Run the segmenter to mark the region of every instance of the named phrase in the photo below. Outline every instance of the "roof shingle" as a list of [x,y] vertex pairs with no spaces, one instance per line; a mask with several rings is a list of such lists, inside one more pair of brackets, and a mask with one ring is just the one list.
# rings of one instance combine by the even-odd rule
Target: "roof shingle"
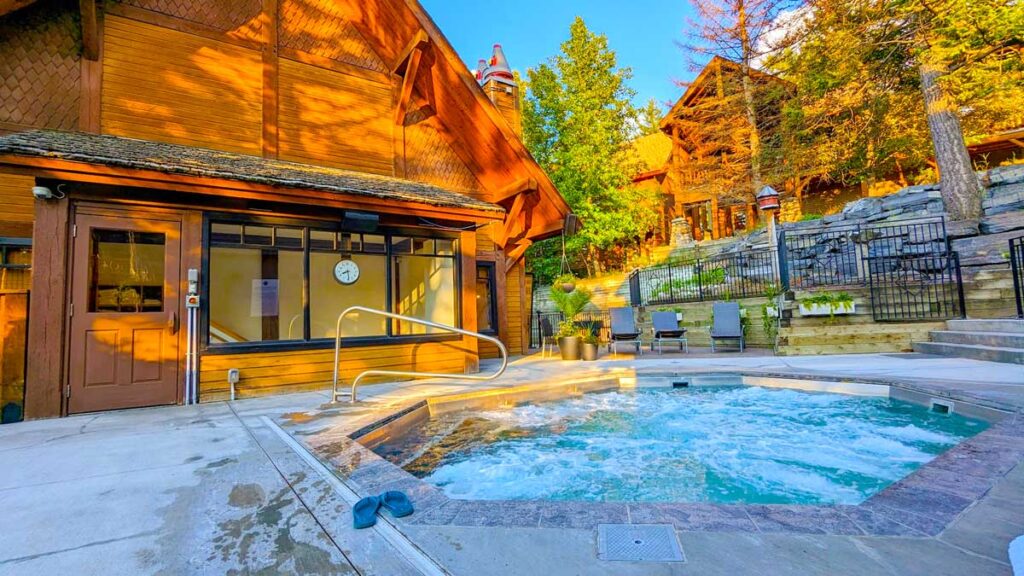
[[432,185],[391,177],[207,149],[114,136],[54,131],[33,131],[0,136],[0,155],[10,155],[49,158],[122,168],[155,171],[163,173],[222,179],[294,189],[306,189],[397,201],[426,204],[431,206],[464,208],[490,212],[504,212],[500,206]]

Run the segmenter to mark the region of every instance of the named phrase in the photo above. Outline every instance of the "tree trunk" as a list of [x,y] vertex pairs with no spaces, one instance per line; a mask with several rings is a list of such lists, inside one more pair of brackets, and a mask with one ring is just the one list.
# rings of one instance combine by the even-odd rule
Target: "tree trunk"
[[923,63],[919,69],[925,105],[926,116],[931,136],[940,178],[941,195],[947,212],[953,220],[967,220],[980,218],[982,214],[982,188],[973,168],[964,140],[960,122],[951,102],[943,92],[938,80],[942,73],[940,69]]
[[745,4],[745,0],[741,0],[737,3],[738,15],[738,27],[740,32],[742,49],[742,59],[741,63],[742,75],[742,85],[744,104],[749,130],[750,163],[751,173],[752,196],[754,199],[762,187],[761,162],[760,156],[761,150],[760,137],[757,122],[753,81],[751,77],[750,63],[753,56],[747,25]]

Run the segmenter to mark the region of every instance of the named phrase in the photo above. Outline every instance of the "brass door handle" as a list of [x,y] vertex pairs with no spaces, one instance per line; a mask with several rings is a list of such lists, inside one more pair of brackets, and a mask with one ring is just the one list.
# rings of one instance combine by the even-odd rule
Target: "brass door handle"
[[178,315],[176,311],[171,311],[169,316],[167,325],[172,335],[176,334],[179,329],[179,320]]

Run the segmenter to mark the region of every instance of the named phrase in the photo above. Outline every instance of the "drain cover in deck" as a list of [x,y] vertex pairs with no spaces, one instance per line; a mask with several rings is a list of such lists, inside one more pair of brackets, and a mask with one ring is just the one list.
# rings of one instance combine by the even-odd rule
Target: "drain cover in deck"
[[598,529],[598,559],[609,561],[660,562],[685,562],[685,557],[679,544],[673,526],[658,524],[637,525],[629,524],[599,524]]

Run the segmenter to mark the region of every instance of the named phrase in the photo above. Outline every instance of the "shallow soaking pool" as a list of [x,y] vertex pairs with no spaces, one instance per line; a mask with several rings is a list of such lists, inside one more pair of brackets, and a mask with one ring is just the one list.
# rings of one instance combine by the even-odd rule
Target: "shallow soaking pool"
[[693,502],[808,504],[857,504],[966,438],[984,430],[986,423],[956,415],[941,415],[915,404],[883,398],[755,387],[652,388],[587,394],[562,401],[524,405],[504,410],[450,413],[435,418],[378,447],[374,451],[457,499],[538,499],[629,502]]

